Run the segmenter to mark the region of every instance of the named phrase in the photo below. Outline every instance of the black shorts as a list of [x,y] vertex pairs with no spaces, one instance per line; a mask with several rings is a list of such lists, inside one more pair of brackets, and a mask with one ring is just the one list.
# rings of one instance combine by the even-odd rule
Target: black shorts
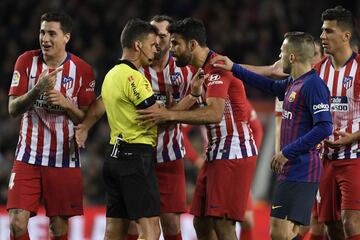
[[158,185],[155,173],[154,162],[154,148],[146,144],[122,144],[118,158],[110,157],[112,145],[104,163],[103,172],[107,200],[106,217],[115,218],[122,218],[134,220],[144,217],[148,217],[159,216],[160,212],[160,197]]
[[271,209],[270,217],[275,217],[281,219],[286,219],[298,224],[303,225],[309,225],[311,216],[311,212],[315,199],[318,188],[319,183],[296,182],[284,181],[280,181],[276,184],[274,192]]

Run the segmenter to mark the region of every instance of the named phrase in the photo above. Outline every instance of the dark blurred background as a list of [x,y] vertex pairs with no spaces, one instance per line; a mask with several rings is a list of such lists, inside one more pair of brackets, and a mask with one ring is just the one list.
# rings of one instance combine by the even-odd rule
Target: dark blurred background
[[[0,53],[4,56],[0,58],[0,204],[6,203],[6,195],[8,180],[18,136],[19,119],[10,119],[7,111],[8,93],[14,65],[18,56],[26,50],[39,48],[38,37],[41,13],[51,10],[62,10],[73,16],[74,26],[68,50],[84,59],[95,68],[97,84],[96,90],[98,94],[104,76],[121,54],[119,38],[122,29],[128,19],[136,17],[146,20],[157,14],[166,14],[178,19],[191,16],[203,20],[206,26],[208,35],[208,45],[217,52],[227,55],[236,62],[259,65],[271,64],[278,59],[279,49],[285,32],[297,30],[310,32],[316,37],[320,36],[321,21],[320,16],[325,9],[338,5],[342,5],[354,13],[358,32],[360,27],[360,0],[341,1],[325,0],[320,1],[298,0],[224,0],[220,1],[208,0],[134,0],[130,1],[118,0],[73,0],[69,1],[51,0],[0,0]],[[105,119],[94,127],[87,145],[87,149],[82,153],[86,204],[102,204],[104,200],[104,192],[102,186],[101,174],[102,154],[109,138],[109,132]],[[268,97],[253,89],[247,88],[248,97],[254,102],[273,102],[273,99]],[[196,174],[196,168],[187,163],[187,176],[189,180],[189,193]],[[270,120],[268,116],[261,119],[265,127]]]

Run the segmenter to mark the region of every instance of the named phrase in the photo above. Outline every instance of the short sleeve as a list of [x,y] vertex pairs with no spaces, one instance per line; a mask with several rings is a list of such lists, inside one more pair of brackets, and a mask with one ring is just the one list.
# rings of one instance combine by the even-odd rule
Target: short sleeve
[[95,76],[93,71],[91,67],[87,65],[82,76],[82,84],[79,91],[78,96],[78,103],[79,107],[86,107],[90,105],[95,99]]
[[15,64],[11,84],[8,95],[10,96],[14,95],[15,96],[20,96],[25,94],[28,90],[28,85],[29,79],[28,72],[31,65],[31,58],[29,54],[25,53],[18,57],[18,58]]
[[207,86],[206,92],[206,96],[207,98],[212,97],[214,97],[226,99],[228,96],[228,91],[231,81],[233,77],[231,72],[219,69],[214,69],[214,68],[205,74],[209,74],[209,76],[206,82],[206,88]]
[[151,87],[150,83],[146,78],[146,77],[139,72],[134,72],[132,75],[128,76],[127,87],[126,86],[127,92],[128,98],[129,98],[131,102],[133,102],[135,106],[137,106],[145,100],[152,96],[153,95],[153,91]]

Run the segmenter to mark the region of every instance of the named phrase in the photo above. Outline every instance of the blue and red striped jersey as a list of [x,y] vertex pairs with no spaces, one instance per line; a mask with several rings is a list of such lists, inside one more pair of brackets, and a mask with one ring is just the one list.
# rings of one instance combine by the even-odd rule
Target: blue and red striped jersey
[[277,96],[280,100],[284,101],[282,113],[281,138],[281,148],[284,154],[289,160],[285,165],[283,174],[279,175],[279,180],[295,181],[300,182],[318,182],[320,175],[320,158],[318,149],[316,148],[317,142],[308,148],[303,148],[301,140],[307,134],[314,128],[316,124],[323,122],[332,122],[330,111],[330,93],[326,85],[313,69],[294,80],[291,76],[285,80],[277,81],[255,74],[243,68],[238,65],[234,64],[233,71],[234,75],[250,85],[265,91],[274,96]]

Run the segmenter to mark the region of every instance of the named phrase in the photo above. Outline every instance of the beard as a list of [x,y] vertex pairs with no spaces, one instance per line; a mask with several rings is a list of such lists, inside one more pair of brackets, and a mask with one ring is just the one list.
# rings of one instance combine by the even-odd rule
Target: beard
[[291,72],[291,65],[289,62],[288,64],[284,64],[283,67],[283,72],[287,74],[290,74]]
[[163,56],[167,53],[168,49],[163,49],[165,50],[158,50],[154,56],[154,60],[159,61],[161,59],[162,59]]
[[175,62],[176,66],[180,67],[184,67],[188,65],[189,65],[191,58],[191,54],[184,54],[181,56],[173,56],[176,58]]

